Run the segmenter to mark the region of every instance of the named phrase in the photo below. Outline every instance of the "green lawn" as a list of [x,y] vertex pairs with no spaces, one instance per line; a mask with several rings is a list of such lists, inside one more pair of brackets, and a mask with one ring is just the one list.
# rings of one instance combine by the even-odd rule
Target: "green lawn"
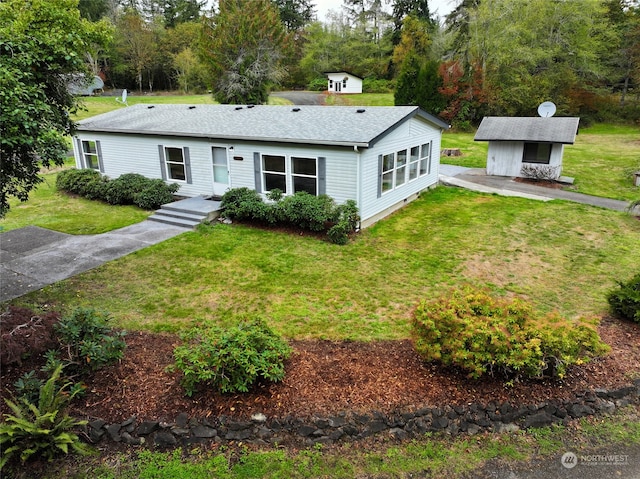
[[463,281],[487,286],[499,294],[516,293],[526,296],[542,310],[557,309],[568,316],[598,314],[606,311],[605,293],[620,279],[631,277],[640,262],[640,222],[628,215],[568,202],[543,203],[524,199],[479,194],[455,188],[439,187],[385,220],[362,232],[352,243],[342,247],[307,236],[294,236],[236,225],[206,226],[133,254],[21,298],[20,302],[31,304],[53,304],[63,309],[83,305],[111,311],[118,325],[125,328],[175,331],[195,320],[207,319],[230,325],[243,317],[261,316],[287,337],[364,340],[408,338],[411,310],[420,299],[429,298]]
[[[55,187],[57,172],[43,174],[44,182],[38,186],[36,190],[31,193],[27,202],[21,202],[13,198],[10,202],[10,209],[5,218],[0,219],[0,232],[32,225],[70,234],[96,234],[106,232],[142,221],[152,213],[133,206],[113,206],[105,203],[74,197],[62,192],[57,191]],[[66,162],[65,167],[70,167],[74,165],[72,158]]]

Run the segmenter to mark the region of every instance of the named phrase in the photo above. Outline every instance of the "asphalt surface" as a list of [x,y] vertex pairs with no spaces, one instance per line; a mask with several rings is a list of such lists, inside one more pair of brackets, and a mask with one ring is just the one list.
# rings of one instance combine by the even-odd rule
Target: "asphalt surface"
[[308,91],[285,91],[281,92],[273,92],[269,95],[284,98],[290,101],[295,105],[324,105],[324,95],[321,93],[312,92]]
[[25,227],[0,234],[0,301],[7,301],[44,287],[101,265],[109,261],[191,230],[187,228],[163,224],[146,220],[140,223],[106,233],[94,235],[70,235],[34,226]]

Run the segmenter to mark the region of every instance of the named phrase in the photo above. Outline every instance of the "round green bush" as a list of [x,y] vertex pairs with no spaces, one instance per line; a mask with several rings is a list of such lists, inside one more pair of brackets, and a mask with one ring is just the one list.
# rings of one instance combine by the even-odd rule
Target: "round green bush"
[[183,373],[182,384],[188,396],[192,396],[199,385],[206,384],[224,393],[237,392],[245,392],[260,379],[277,382],[283,379],[285,374],[284,363],[291,353],[291,349],[287,342],[275,333],[261,320],[242,322],[233,328],[223,329],[214,325],[193,328],[182,335],[185,344],[174,348],[174,368]]
[[596,329],[597,321],[583,319],[574,321],[563,318],[556,313],[544,315],[536,314],[530,305],[519,299],[494,298],[484,291],[468,287],[461,290],[453,290],[447,295],[431,301],[422,301],[416,308],[413,315],[413,326],[416,350],[426,361],[438,361],[444,365],[459,367],[468,373],[469,377],[478,378],[486,374],[499,375],[512,380],[521,377],[538,378],[546,376],[562,378],[570,366],[582,364],[608,351],[608,346],[601,341]]
[[638,273],[627,282],[618,282],[618,288],[611,291],[607,294],[607,299],[614,314],[623,318],[640,323],[640,273]]
[[105,200],[112,205],[129,205],[134,204],[134,198],[136,194],[147,188],[150,181],[153,181],[139,174],[131,173],[129,174],[124,174],[115,179],[110,181],[105,194]]
[[173,195],[179,190],[179,185],[175,183],[171,184],[166,184],[162,179],[157,179],[153,180],[147,180],[141,191],[134,193],[133,198],[133,204],[143,209],[154,210],[165,204],[170,203],[175,200]]

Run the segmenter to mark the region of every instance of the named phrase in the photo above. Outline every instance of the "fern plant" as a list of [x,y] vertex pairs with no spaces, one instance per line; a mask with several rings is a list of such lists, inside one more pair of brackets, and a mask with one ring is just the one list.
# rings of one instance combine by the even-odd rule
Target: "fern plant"
[[66,412],[67,407],[80,389],[74,388],[69,392],[70,382],[58,387],[58,382],[62,372],[62,366],[58,366],[49,379],[41,387],[37,405],[24,398],[12,400],[5,398],[6,403],[14,414],[4,414],[6,421],[0,424],[0,447],[2,451],[2,456],[0,460],[0,471],[13,457],[18,456],[23,463],[32,457],[40,457],[51,460],[60,453],[76,452],[82,454],[87,454],[91,452],[90,447],[81,441],[73,429],[88,423],[71,417]]

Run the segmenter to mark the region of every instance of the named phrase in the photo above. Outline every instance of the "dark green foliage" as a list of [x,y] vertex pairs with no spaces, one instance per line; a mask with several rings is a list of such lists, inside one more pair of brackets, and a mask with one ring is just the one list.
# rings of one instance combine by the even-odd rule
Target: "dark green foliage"
[[175,364],[173,368],[183,372],[182,384],[188,396],[192,396],[199,385],[205,384],[224,393],[235,392],[245,392],[260,379],[277,382],[283,379],[285,374],[284,363],[291,353],[291,349],[287,343],[270,329],[262,319],[249,322],[242,322],[236,326],[225,330],[213,325],[202,328],[193,328],[181,336],[185,344],[174,349]]
[[[380,79],[370,78],[365,78],[362,85],[363,93],[392,93],[395,88],[395,82],[391,80]],[[325,90],[326,88],[326,79],[325,81]]]
[[56,333],[60,344],[57,356],[69,371],[80,374],[87,374],[121,358],[126,345],[123,338],[126,333],[114,331],[109,325],[110,317],[105,313],[98,312],[92,309],[77,308],[69,315],[62,318],[55,326]]
[[56,182],[56,188],[91,199],[105,201],[114,205],[129,205],[133,204],[144,209],[156,209],[162,205],[173,201],[173,195],[179,190],[179,185],[175,183],[169,184],[160,179],[150,179],[138,174],[125,174],[113,180],[109,180],[106,176],[101,175],[98,171],[91,169],[72,169],[59,172]]
[[326,195],[314,196],[306,192],[298,192],[294,195],[284,196],[280,190],[273,190],[267,194],[268,203],[264,202],[258,193],[248,188],[238,188],[227,191],[222,198],[221,205],[223,209],[223,213],[226,217],[242,221],[256,221],[271,225],[280,224],[286,224],[316,232],[333,230],[328,236],[331,241],[338,244],[345,244],[348,240],[348,235],[356,230],[359,222],[358,209],[355,201],[349,200],[343,205],[336,205],[333,199]]
[[446,106],[446,100],[439,91],[443,84],[442,79],[438,73],[438,62],[432,61],[424,61],[411,53],[404,62],[398,78],[394,99],[395,105],[415,105],[430,113],[437,114],[441,112]]
[[56,188],[85,197],[90,197],[93,199],[102,199],[107,190],[107,185],[108,179],[102,175],[97,170],[89,169],[73,169],[63,170],[57,175],[56,184]]
[[245,187],[228,190],[221,199],[221,206],[226,216],[233,219],[241,220],[255,220],[256,212],[259,208],[258,205],[263,203],[261,196],[256,191]]
[[5,420],[0,426],[0,444],[2,451],[2,457],[0,461],[0,469],[4,468],[8,461],[17,456],[22,463],[33,457],[43,458],[51,461],[61,453],[75,452],[85,454],[91,451],[72,430],[87,423],[80,421],[69,416],[66,412],[67,406],[80,390],[68,390],[72,383],[66,383],[61,386],[57,386],[63,369],[60,365],[40,388],[37,403],[33,403],[23,398],[5,401],[11,410],[13,414],[4,414]]
[[326,91],[328,88],[328,81],[326,77],[317,77],[319,78],[315,78],[308,83],[307,88],[310,91]]
[[416,349],[425,360],[459,367],[468,372],[470,377],[477,378],[485,374],[498,374],[510,379],[516,379],[520,377],[534,378],[549,376],[562,378],[570,366],[581,364],[608,351],[608,346],[600,340],[596,327],[596,322],[584,320],[571,321],[554,314],[544,316],[535,314],[530,305],[518,299],[511,300],[493,298],[485,292],[468,287],[462,290],[454,290],[446,296],[435,300],[421,302],[413,314],[413,324]]
[[140,208],[150,210],[159,208],[161,205],[169,203],[174,200],[173,195],[179,190],[179,185],[175,183],[171,184],[166,184],[163,180],[157,179],[152,180],[146,180],[146,186],[144,186],[142,190],[134,194],[133,203]]
[[109,203],[115,205],[121,205],[134,204],[134,198],[135,194],[143,190],[149,180],[145,177],[139,174],[130,173],[132,174],[124,174],[115,179],[110,181],[105,193],[104,199]]
[[326,223],[334,219],[335,204],[331,198],[325,195],[317,196],[312,195],[306,192],[298,192],[293,195],[284,197],[280,200],[279,204],[282,220],[286,222],[304,229],[315,231],[322,231],[326,229]]
[[77,110],[79,100],[68,91],[66,84],[71,75],[89,73],[85,60],[86,53],[107,43],[109,26],[106,22],[92,23],[80,18],[77,1],[73,0],[3,0],[0,4],[0,122],[2,129],[0,140],[0,218],[9,210],[9,197],[15,197],[25,202],[33,188],[42,181],[39,171],[41,166],[63,165],[67,149],[66,137],[74,131],[75,125],[70,114]]
[[607,299],[614,313],[620,317],[640,323],[640,273],[638,273],[627,282],[618,282],[618,287],[607,294]]

